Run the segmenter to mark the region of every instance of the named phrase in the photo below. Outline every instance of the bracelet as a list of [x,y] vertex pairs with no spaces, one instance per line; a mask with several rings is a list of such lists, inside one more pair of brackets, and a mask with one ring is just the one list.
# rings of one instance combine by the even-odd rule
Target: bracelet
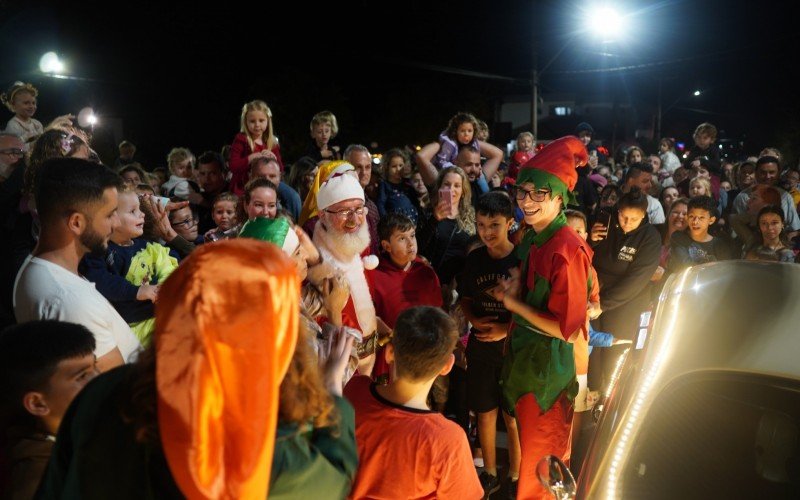
[[370,337],[364,340],[356,345],[356,349],[357,355],[359,359],[363,359],[375,353],[378,343],[378,335],[374,332]]

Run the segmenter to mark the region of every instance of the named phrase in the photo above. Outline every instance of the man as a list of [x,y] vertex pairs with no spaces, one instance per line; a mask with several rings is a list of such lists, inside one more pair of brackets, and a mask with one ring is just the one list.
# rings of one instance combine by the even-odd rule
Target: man
[[89,253],[104,255],[112,232],[119,224],[117,212],[117,187],[121,182],[120,178],[106,167],[89,161],[73,158],[57,158],[46,161],[39,170],[34,193],[41,226],[40,238],[33,254],[26,259],[17,276],[14,288],[14,311],[18,322],[48,319],[74,322],[86,326],[95,336],[98,369],[103,372],[134,359],[140,345],[130,328],[105,297],[98,292],[93,284],[79,275],[78,266],[83,256]]
[[544,498],[548,495],[536,477],[536,465],[542,457],[552,454],[566,461],[570,456],[570,433],[576,396],[588,366],[588,333],[587,306],[591,284],[591,265],[592,251],[585,242],[568,224],[563,210],[577,181],[576,166],[585,164],[589,159],[584,146],[574,135],[551,142],[521,169],[517,179],[515,197],[530,230],[524,236],[517,249],[522,265],[522,270],[512,269],[510,279],[501,279],[501,295],[505,307],[512,315],[510,338],[501,378],[506,409],[517,414],[522,454],[518,494],[518,498]]
[[455,165],[461,168],[465,173],[470,183],[472,191],[472,202],[473,208],[477,208],[477,202],[481,195],[489,191],[487,180],[491,178],[497,170],[503,157],[502,151],[494,146],[487,144],[487,161],[482,167],[481,162],[481,152],[466,146],[460,150],[455,160]]
[[575,187],[575,191],[578,209],[587,216],[591,215],[600,199],[597,191],[589,177],[593,170],[599,166],[599,160],[597,146],[592,143],[593,128],[587,122],[581,122],[576,128],[576,136],[585,146],[589,159],[587,165],[578,168],[578,179]]
[[225,177],[226,171],[224,158],[219,153],[212,151],[206,151],[199,156],[197,161],[196,178],[203,192],[197,193],[190,193],[189,198],[193,208],[198,214],[199,219],[198,226],[198,233],[203,234],[216,226],[212,218],[212,209],[215,198],[222,193],[228,191],[229,187]]
[[[5,235],[12,235],[16,221],[19,215],[18,209],[23,185],[24,159],[24,143],[20,137],[13,133],[0,132],[0,231]],[[14,323],[12,300],[12,287],[14,278],[19,265],[19,259],[15,259],[11,244],[0,245],[0,310],[0,328]]]
[[[478,151],[469,147],[462,147],[454,163],[465,171],[473,188],[473,204],[475,204],[478,197],[485,192],[489,191],[488,182],[496,172],[504,157],[502,150],[490,144],[480,141],[481,150]],[[431,161],[438,151],[440,146],[437,141],[426,145],[416,155],[417,162],[421,176],[427,186],[435,185],[439,172]],[[487,157],[482,167],[480,158],[482,153]],[[467,156],[461,156],[465,151],[470,154]]]
[[648,165],[640,163],[633,163],[628,169],[623,179],[623,183],[621,187],[623,193],[627,193],[634,187],[638,187],[643,193],[647,194],[648,206],[647,211],[648,219],[651,224],[663,224],[666,220],[662,205],[657,199],[649,195],[652,181],[652,168]]
[[21,165],[21,161],[24,156],[24,144],[21,138],[15,134],[4,132],[0,132],[0,182],[5,182],[11,175],[17,165]]
[[294,189],[287,184],[281,181],[281,176],[280,165],[275,157],[258,157],[250,165],[250,179],[261,177],[265,178],[272,182],[277,188],[278,197],[281,207],[285,209],[295,221],[298,219],[302,205],[299,195]]
[[[778,158],[773,156],[761,156],[756,163],[755,178],[756,184],[768,185],[775,188],[780,192],[781,200],[781,207],[784,214],[787,237],[791,239],[800,231],[800,220],[791,195],[779,186],[780,175],[780,162]],[[748,202],[754,189],[752,186],[741,191],[734,200],[733,205],[733,212],[739,214],[743,214],[747,213]]]
[[9,480],[8,488],[9,498],[32,498],[49,460],[57,431],[67,409],[72,401],[85,385],[97,375],[94,352],[95,344],[93,335],[84,326],[58,321],[33,321],[6,329],[0,335],[0,414],[6,416],[8,426],[0,438],[7,446]]
[[361,254],[370,246],[370,240],[366,217],[365,199],[363,190],[355,176],[344,174],[332,177],[322,185],[317,195],[317,204],[319,212],[319,221],[314,229],[313,240],[318,248],[323,264],[309,269],[309,280],[319,282],[325,277],[331,276],[334,270],[342,272],[347,280],[350,288],[350,296],[342,312],[343,325],[360,330],[364,340],[358,345],[359,373],[370,376],[374,364],[377,339],[377,323],[375,310],[364,269],[374,269],[377,265],[377,256],[368,256],[362,261]]
[[352,144],[345,149],[344,156],[344,160],[352,165],[355,169],[360,184],[365,191],[365,205],[368,210],[367,219],[370,231],[371,245],[371,253],[375,255],[379,254],[380,244],[378,236],[377,229],[380,219],[380,214],[377,206],[369,197],[368,188],[372,179],[372,156],[369,151],[365,146],[358,144]]

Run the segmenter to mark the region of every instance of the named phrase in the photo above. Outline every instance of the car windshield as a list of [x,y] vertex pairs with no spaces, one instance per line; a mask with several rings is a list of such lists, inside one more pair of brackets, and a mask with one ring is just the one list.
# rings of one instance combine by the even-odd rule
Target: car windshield
[[622,482],[621,498],[800,498],[800,382],[774,377],[728,372],[695,372],[672,383],[662,392],[643,423],[643,430],[635,445]]

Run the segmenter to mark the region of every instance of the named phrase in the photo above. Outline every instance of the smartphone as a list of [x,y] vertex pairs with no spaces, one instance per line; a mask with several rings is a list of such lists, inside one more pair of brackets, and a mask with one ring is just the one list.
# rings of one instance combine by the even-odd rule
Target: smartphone
[[453,194],[452,190],[448,187],[442,187],[438,192],[440,202],[444,202],[447,214],[452,216],[453,210]]
[[613,210],[609,207],[604,207],[600,209],[597,221],[605,225],[606,228],[610,228],[612,215]]

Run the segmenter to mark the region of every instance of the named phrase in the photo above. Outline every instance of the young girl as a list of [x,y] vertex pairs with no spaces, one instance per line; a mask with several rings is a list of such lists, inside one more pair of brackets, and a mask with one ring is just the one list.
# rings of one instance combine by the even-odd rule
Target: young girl
[[212,205],[212,218],[217,227],[208,231],[204,237],[205,241],[215,241],[235,237],[239,230],[237,211],[239,199],[236,195],[226,192],[217,196]]
[[173,148],[169,153],[167,157],[167,161],[171,176],[161,187],[163,195],[171,198],[176,197],[182,200],[187,200],[191,192],[200,192],[199,187],[189,185],[195,183],[191,179],[195,161],[195,157],[190,150],[183,148]]
[[478,121],[476,117],[470,113],[460,112],[451,118],[446,129],[439,135],[439,149],[432,161],[435,167],[439,170],[454,163],[459,151],[462,146],[470,146],[476,150],[480,150],[480,142],[475,136],[478,126]]
[[508,176],[515,180],[521,166],[531,159],[535,153],[535,140],[533,134],[529,132],[521,132],[517,138],[517,149],[512,155],[509,165],[509,169]]
[[248,180],[249,164],[259,157],[275,156],[282,172],[284,168],[277,139],[274,134],[271,110],[265,102],[260,100],[255,100],[245,104],[242,109],[240,123],[240,132],[235,136],[230,149],[229,167],[231,174],[230,188],[233,193],[240,197],[244,192],[244,187]]
[[703,177],[694,177],[690,182],[690,187],[689,191],[690,197],[705,196],[712,196],[711,189],[710,181]]
[[38,91],[32,84],[20,82],[15,82],[7,92],[0,95],[1,102],[15,115],[8,121],[5,131],[20,135],[28,150],[28,144],[34,140],[44,132],[43,125],[33,117],[37,109],[37,101]]
[[337,120],[334,114],[329,111],[323,111],[314,115],[311,121],[310,126],[311,141],[306,155],[312,158],[317,162],[324,160],[341,160],[340,147],[330,142],[338,135],[339,128]]
[[178,267],[178,257],[176,253],[157,243],[150,242],[142,238],[145,219],[144,213],[140,209],[140,201],[134,189],[126,188],[118,195],[118,212],[120,223],[112,233],[105,256],[99,257],[90,255],[84,258],[81,264],[81,274],[94,283],[101,294],[107,298],[129,325],[143,346],[148,346],[155,324],[154,304],[157,300],[159,285]]
[[756,241],[746,252],[746,259],[751,260],[774,260],[791,263],[795,262],[795,254],[789,246],[785,231],[784,215],[780,206],[766,205],[759,211],[757,219]]
[[412,187],[404,181],[402,174],[406,166],[410,161],[405,151],[394,147],[382,156],[382,163],[383,178],[380,182],[376,204],[381,217],[385,217],[389,213],[398,213],[409,217],[416,226],[418,215],[418,206],[416,193]]
[[642,149],[636,146],[631,146],[627,151],[625,157],[625,166],[627,167],[635,163],[642,163],[645,157],[644,153]]

